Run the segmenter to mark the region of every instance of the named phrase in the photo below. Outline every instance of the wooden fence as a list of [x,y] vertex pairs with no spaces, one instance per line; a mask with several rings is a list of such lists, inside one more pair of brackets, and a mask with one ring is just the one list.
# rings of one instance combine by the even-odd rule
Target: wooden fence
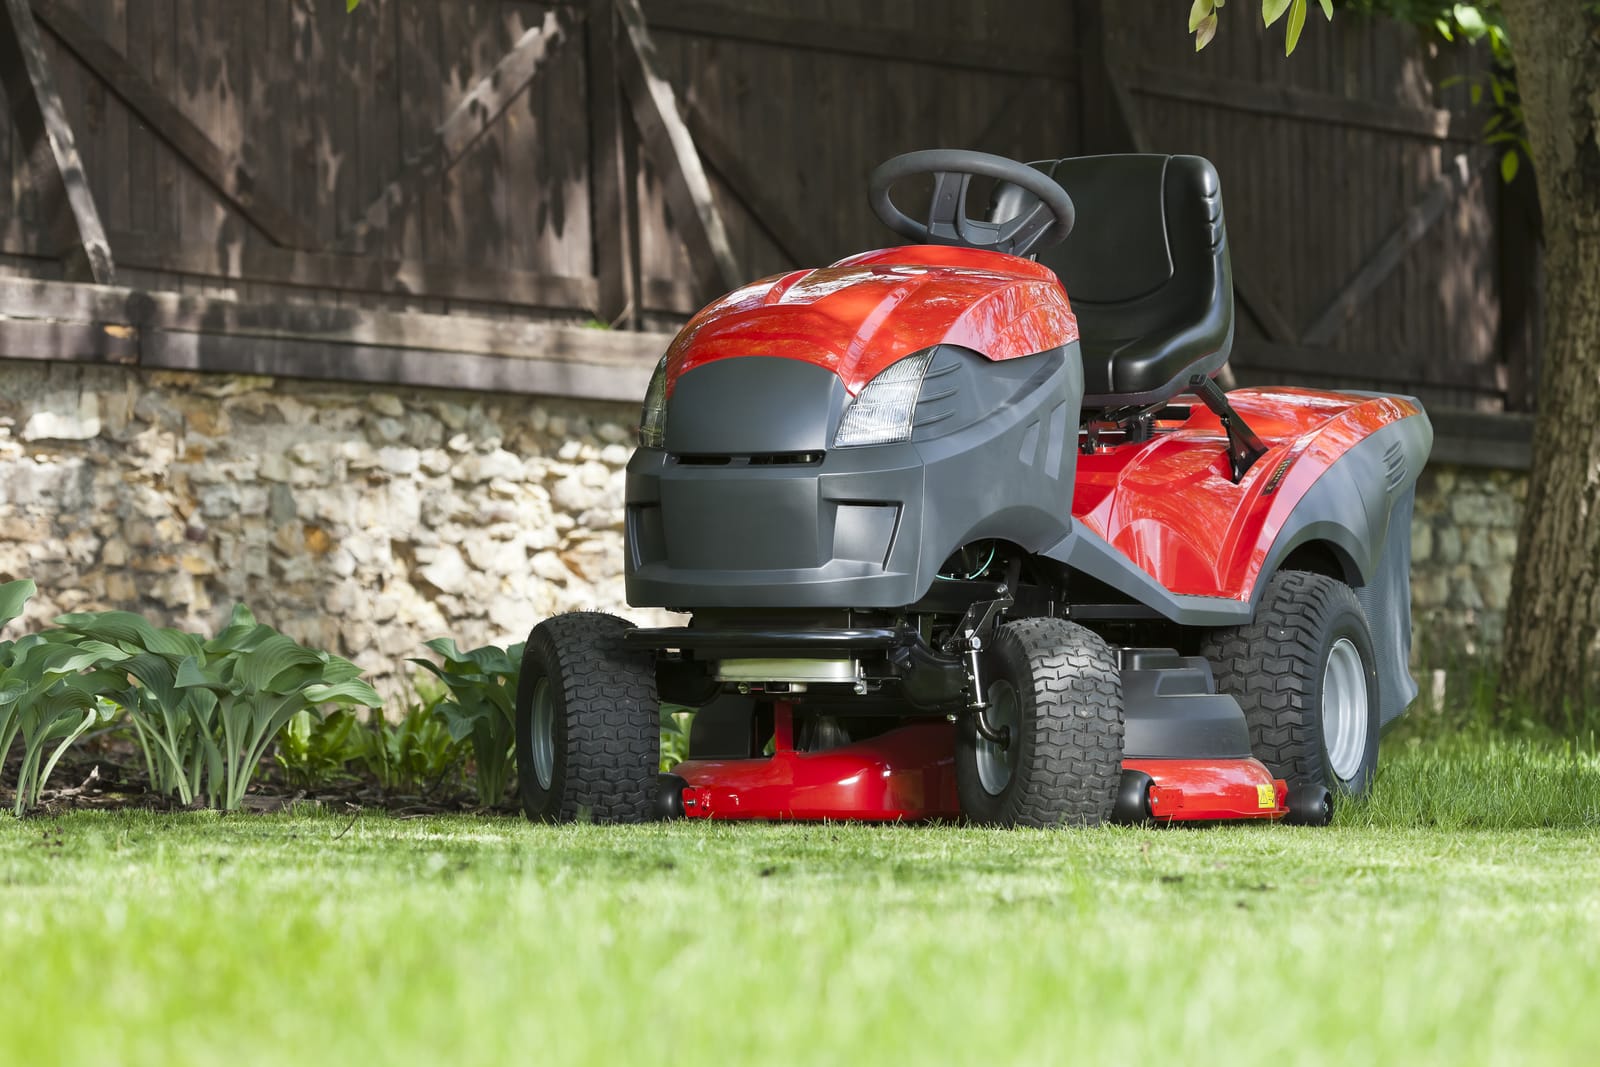
[[[1314,19],[1293,58],[1241,8],[1199,57],[1171,3],[1160,0],[577,0],[569,3],[367,0],[351,15],[335,0],[0,0],[0,55],[9,125],[0,135],[0,355],[90,359],[501,389],[625,393],[646,373],[667,332],[720,288],[799,264],[812,265],[891,240],[865,206],[865,175],[878,160],[915,147],[966,146],[1026,158],[1133,149],[1205,154],[1222,173],[1240,305],[1238,379],[1407,390],[1461,418],[1531,409],[1537,334],[1531,180],[1502,187],[1464,86],[1440,90],[1442,80],[1479,71],[1483,56],[1345,13],[1332,27]],[[622,376],[581,372],[588,350],[597,365],[627,369]],[[1517,463],[1525,434],[1516,420],[1506,436]]]

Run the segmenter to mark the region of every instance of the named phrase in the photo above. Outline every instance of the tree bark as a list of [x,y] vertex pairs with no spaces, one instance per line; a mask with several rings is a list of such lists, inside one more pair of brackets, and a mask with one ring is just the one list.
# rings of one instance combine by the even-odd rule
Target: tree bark
[[1580,709],[1600,705],[1600,20],[1576,0],[1503,0],[1543,215],[1546,279],[1544,298],[1545,334],[1527,503],[1518,545],[1507,620],[1502,696],[1540,712],[1553,727],[1569,726]]

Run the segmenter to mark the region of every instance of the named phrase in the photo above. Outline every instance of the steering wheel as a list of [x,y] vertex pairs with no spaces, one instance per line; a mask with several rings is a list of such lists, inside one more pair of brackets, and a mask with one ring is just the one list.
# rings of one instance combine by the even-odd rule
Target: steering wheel
[[[1074,225],[1075,207],[1067,191],[1051,177],[1023,163],[999,156],[969,150],[935,149],[907,153],[892,158],[873,170],[869,180],[869,202],[880,220],[893,231],[917,243],[958,245],[1022,256],[1035,249],[1056,245],[1066,238]],[[973,176],[988,177],[1014,185],[1026,194],[1021,212],[1006,221],[992,222],[971,219],[966,212],[967,193]],[[934,177],[933,194],[926,223],[912,218],[895,206],[890,195],[891,187],[905,178],[928,174]]]

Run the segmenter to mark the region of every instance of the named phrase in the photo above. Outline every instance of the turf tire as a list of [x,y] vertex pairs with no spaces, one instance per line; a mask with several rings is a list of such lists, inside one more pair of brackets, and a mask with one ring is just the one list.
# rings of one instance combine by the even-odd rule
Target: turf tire
[[1115,653],[1097,634],[1065,620],[1043,618],[1016,620],[999,627],[982,664],[986,686],[1003,680],[1015,688],[1021,722],[1010,743],[1020,745],[1009,779],[997,795],[985,788],[978,769],[978,737],[973,716],[965,716],[958,727],[956,762],[957,785],[963,815],[980,824],[1038,827],[1102,824],[1111,817],[1121,776],[1124,725],[1121,677]]
[[[1235,697],[1245,713],[1253,752],[1275,776],[1285,779],[1291,787],[1322,786],[1336,794],[1363,795],[1370,786],[1377,765],[1379,738],[1379,693],[1372,642],[1366,618],[1352,588],[1336,579],[1312,572],[1282,571],[1270,578],[1251,624],[1210,631],[1201,650],[1213,667],[1218,691]],[[1348,778],[1336,774],[1330,762],[1323,727],[1323,681],[1332,648],[1343,637],[1356,646],[1366,684],[1367,708],[1366,733],[1359,763]]]
[[[535,626],[526,644],[516,703],[516,737],[519,790],[526,816],[535,822],[568,822],[583,818],[609,823],[638,823],[652,817],[660,754],[660,717],[652,654],[624,648],[623,636],[633,625],[612,615],[585,612],[557,615]],[[541,783],[534,759],[533,699],[542,681],[552,705],[551,739],[553,756],[549,784]]]

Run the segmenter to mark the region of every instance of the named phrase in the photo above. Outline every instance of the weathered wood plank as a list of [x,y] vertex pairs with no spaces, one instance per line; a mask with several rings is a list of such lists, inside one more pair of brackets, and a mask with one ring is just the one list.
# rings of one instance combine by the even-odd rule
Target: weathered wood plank
[[828,255],[814,227],[805,227],[792,216],[792,206],[772,193],[770,184],[749,168],[743,157],[726,142],[717,126],[693,99],[685,101],[685,118],[697,150],[733,196],[748,212],[752,220],[768,235],[795,267],[821,267],[836,258]]
[[1506,407],[1513,412],[1532,411],[1538,376],[1538,359],[1541,348],[1540,295],[1543,289],[1543,266],[1540,252],[1537,191],[1527,172],[1518,179],[1501,187],[1498,220],[1499,240],[1497,269],[1501,301],[1500,338],[1501,356],[1508,369]]
[[336,243],[336,249],[347,251],[364,247],[372,235],[388,228],[391,219],[403,213],[419,196],[423,186],[435,181],[467,153],[501,116],[514,98],[531,84],[548,55],[571,34],[575,19],[563,9],[548,10],[541,25],[529,28],[489,74],[480,79],[437,128],[433,142],[407,163],[404,169],[365,210],[359,219],[349,224]]
[[1078,57],[1074,49],[1041,47],[1036,42],[1014,38],[1001,43],[904,29],[880,29],[852,24],[844,18],[824,19],[766,13],[692,0],[647,0],[649,22],[661,29],[701,36],[754,42],[823,52],[1009,74],[1036,74],[1056,78],[1072,77]]
[[1146,64],[1136,64],[1126,71],[1130,88],[1141,95],[1196,103],[1216,108],[1443,140],[1472,142],[1479,138],[1479,124],[1464,116],[1437,109],[1419,109],[1350,98],[1294,87],[1197,74]]
[[1425,369],[1421,363],[1398,358],[1393,351],[1332,351],[1326,348],[1238,338],[1229,363],[1241,368],[1301,375],[1400,385],[1428,384],[1459,387],[1490,393],[1500,392],[1504,387],[1504,367],[1440,360],[1437,368]]
[[314,235],[298,216],[260,186],[258,175],[238,157],[225,152],[91,26],[59,0],[34,0],[33,6],[48,29],[237,210],[280,247],[314,248],[318,244]]
[[616,60],[617,39],[614,0],[589,0],[585,34],[589,100],[590,206],[594,264],[598,282],[598,317],[602,321],[628,329],[638,319],[639,259],[636,236],[637,208],[632,195],[632,177],[626,167],[624,111]]
[[131,364],[138,361],[137,332],[130,327],[114,324],[41,321],[0,317],[0,358],[62,362],[111,363]]
[[[1235,297],[1270,341],[1290,342],[1296,335],[1294,328],[1282,311],[1255,283],[1247,271],[1241,272],[1235,263],[1233,278]],[[1115,126],[1120,127],[1122,138],[1133,152],[1149,152],[1150,148],[1127,84],[1124,71],[1121,67],[1107,71],[1109,94],[1115,106]]]
[[441,359],[437,354],[403,348],[362,345],[337,345],[290,339],[239,338],[216,334],[184,333],[153,330],[140,336],[140,364],[145,367],[218,373],[233,373],[552,396],[613,401],[638,401],[644,395],[654,365],[642,364],[634,368],[460,354]]
[[1401,221],[1350,277],[1301,335],[1301,343],[1307,345],[1326,345],[1381,284],[1394,272],[1409,249],[1422,238],[1481,173],[1488,154],[1484,147],[1480,146],[1451,158],[1438,179],[1406,211]]
[[27,310],[30,318],[0,318],[0,358],[59,359],[83,362],[117,362],[172,369],[275,375],[631,401],[639,399],[670,336],[502,320],[295,304],[254,305],[194,295],[0,278],[0,303]]
[[0,74],[25,156],[29,157],[32,182],[59,191],[68,206],[65,215],[71,229],[71,254],[80,256],[87,274],[102,285],[115,280],[110,248],[61,102],[32,11],[25,0],[0,0]]
[[671,338],[629,331],[602,330],[529,321],[519,318],[490,318],[457,313],[443,315],[300,303],[254,303],[169,291],[72,284],[0,276],[0,304],[17,316],[0,322],[45,320],[81,324],[111,324],[184,332],[218,332],[234,336],[295,338],[333,344],[359,344],[523,358],[587,361],[625,366],[643,361],[653,367]]
[[672,87],[659,72],[654,46],[637,0],[617,0],[616,7],[622,23],[618,52],[622,74],[637,127],[654,164],[662,176],[668,204],[688,246],[692,266],[710,288],[732,289],[747,280],[742,276],[695,145],[678,109]]
[[242,248],[226,263],[219,264],[209,249],[177,246],[141,234],[118,234],[116,238],[119,254],[132,266],[203,276],[265,281],[336,291],[365,292],[436,297],[518,305],[532,308],[594,312],[597,296],[595,279],[535,274],[490,267],[309,252],[260,246]]
[[1428,411],[1435,435],[1429,463],[1472,466],[1525,471],[1531,467],[1533,417],[1527,414],[1493,413],[1432,407]]

